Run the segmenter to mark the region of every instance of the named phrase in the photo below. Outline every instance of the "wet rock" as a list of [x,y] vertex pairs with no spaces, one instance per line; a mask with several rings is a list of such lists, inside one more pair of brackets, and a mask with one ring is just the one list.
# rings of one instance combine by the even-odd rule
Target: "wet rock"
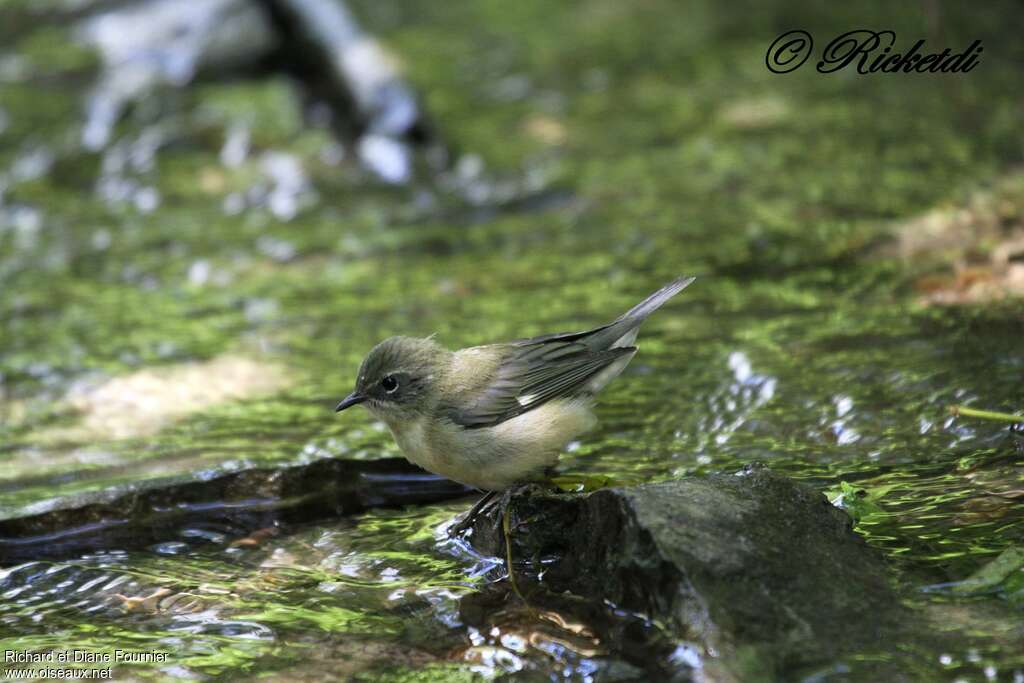
[[427,473],[398,457],[374,460],[327,459],[290,467],[248,469],[201,480],[185,477],[137,482],[114,488],[63,497],[0,520],[0,567],[30,560],[70,557],[82,553],[145,547],[175,538],[176,532],[188,525],[220,523],[240,537],[251,531],[356,513],[369,508],[432,502],[467,494],[469,488]]
[[[548,595],[564,602],[566,591],[591,603],[611,603],[614,609],[666,624],[680,643],[698,644],[706,673],[716,669],[720,680],[761,680],[800,671],[807,674],[846,655],[876,646],[898,621],[901,609],[890,588],[883,560],[853,532],[851,520],[817,492],[757,465],[740,472],[579,494],[558,494],[531,487],[505,496],[510,518],[513,555],[517,581],[529,601],[544,604]],[[505,551],[499,505],[477,519],[469,539],[476,550],[501,557]],[[678,661],[677,670],[693,668],[694,662]]]
[[428,136],[423,115],[414,93],[401,77],[396,60],[370,35],[364,31],[343,3],[320,0],[260,0],[267,9],[284,37],[287,52],[295,71],[303,76],[316,95],[329,103],[334,114],[334,126],[344,139],[357,142],[356,149],[363,164],[387,182],[400,183],[410,180],[413,169],[411,142],[424,142]]
[[[140,103],[161,87],[184,87],[201,75],[220,75],[259,70],[284,70],[296,78],[314,101],[328,104],[334,130],[357,150],[363,164],[387,182],[398,183],[410,180],[413,170],[413,146],[430,139],[416,95],[401,77],[395,61],[376,40],[362,29],[340,0],[196,0],[186,4],[173,0],[148,0],[142,3],[116,7],[83,20],[78,28],[82,42],[98,50],[105,68],[89,99],[82,140],[85,147],[96,151],[108,145],[118,121],[130,105]],[[438,146],[427,156],[445,159],[447,154]]]
[[182,4],[173,0],[150,0],[136,5],[128,5],[98,14],[83,22],[80,31],[83,41],[96,47],[104,60],[104,73],[89,99],[86,125],[83,131],[83,144],[90,149],[99,149],[106,145],[119,118],[129,104],[140,101],[159,86],[185,86],[201,71],[224,72],[246,67],[270,56],[277,47],[278,39],[271,23],[259,6],[249,0],[201,0]]

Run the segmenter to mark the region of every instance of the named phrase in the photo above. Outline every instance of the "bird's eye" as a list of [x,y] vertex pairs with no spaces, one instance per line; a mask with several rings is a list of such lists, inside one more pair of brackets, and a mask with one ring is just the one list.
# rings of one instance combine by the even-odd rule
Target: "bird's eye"
[[389,394],[394,393],[398,388],[399,384],[397,379],[392,375],[387,375],[381,379],[381,384],[382,388]]

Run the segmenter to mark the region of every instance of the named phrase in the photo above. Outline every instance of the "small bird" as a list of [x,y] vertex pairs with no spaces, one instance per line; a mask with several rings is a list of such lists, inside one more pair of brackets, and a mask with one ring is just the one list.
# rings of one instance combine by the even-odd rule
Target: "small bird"
[[431,338],[391,337],[377,344],[361,363],[354,391],[337,405],[336,412],[361,403],[387,425],[407,459],[430,472],[490,493],[539,479],[555,465],[561,448],[596,423],[592,408],[596,394],[624,370],[638,349],[633,345],[640,326],[649,315],[692,282],[693,277],[680,277],[656,292],[612,322],[584,332],[556,334],[449,351]]

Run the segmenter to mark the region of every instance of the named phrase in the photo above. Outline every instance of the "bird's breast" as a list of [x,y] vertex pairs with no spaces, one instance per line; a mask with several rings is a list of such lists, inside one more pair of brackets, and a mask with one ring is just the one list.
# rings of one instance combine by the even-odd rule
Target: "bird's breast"
[[428,440],[427,420],[424,416],[415,419],[398,422],[387,421],[388,426],[398,446],[408,460],[421,467],[430,471],[436,472],[437,461],[434,450]]
[[557,461],[558,452],[568,441],[594,425],[594,418],[587,400],[570,400],[551,402],[493,427],[474,429],[466,429],[447,420],[423,417],[387,423],[395,439],[407,459],[424,469],[467,485],[486,490],[502,490],[516,483],[533,479]]

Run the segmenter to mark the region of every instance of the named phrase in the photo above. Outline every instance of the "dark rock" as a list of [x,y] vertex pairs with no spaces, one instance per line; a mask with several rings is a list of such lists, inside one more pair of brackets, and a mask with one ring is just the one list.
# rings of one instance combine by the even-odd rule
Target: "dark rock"
[[31,512],[0,519],[0,566],[33,560],[66,558],[86,552],[139,548],[170,539],[186,525],[220,523],[240,535],[256,529],[305,522],[359,512],[369,508],[433,502],[467,494],[469,488],[425,472],[399,457],[375,460],[324,459],[298,466],[248,469],[201,480],[186,476],[136,482],[123,486],[58,498],[43,511],[37,504]]
[[284,43],[282,56],[290,71],[307,86],[314,98],[327,103],[333,113],[332,126],[344,141],[355,143],[356,152],[363,164],[388,183],[404,183],[411,179],[414,164],[413,147],[430,143],[436,157],[446,164],[447,152],[437,143],[415,94],[399,73],[394,59],[371,35],[364,31],[343,2],[319,0],[258,0],[267,10]]
[[233,72],[268,58],[278,47],[278,38],[271,23],[258,5],[248,0],[207,0],[181,4],[173,0],[148,0],[101,12],[81,23],[80,33],[85,42],[95,46],[103,57],[104,71],[88,102],[87,121],[83,131],[83,144],[91,150],[106,146],[120,117],[130,104],[142,101],[162,86],[180,86],[190,83],[199,72]]
[[448,155],[427,122],[416,95],[397,70],[395,59],[363,28],[340,0],[205,0],[183,3],[173,0],[148,0],[102,11],[82,21],[79,32],[85,42],[95,47],[103,58],[104,70],[89,99],[83,142],[88,149],[99,150],[109,143],[116,124],[130,105],[147,100],[158,88],[187,86],[196,78],[236,75],[240,73],[283,70],[291,74],[314,102],[325,103],[331,112],[332,127],[344,143],[353,143],[363,164],[387,182],[400,183],[410,180],[414,169],[413,147],[428,146],[426,157],[446,165]]
[[476,520],[469,540],[478,551],[504,557],[505,545],[501,522],[502,506],[509,512],[516,581],[530,602],[545,603],[545,597],[567,592],[664,623],[681,642],[696,643],[704,652],[704,668],[727,680],[772,680],[836,662],[843,655],[874,647],[897,624],[902,610],[889,585],[884,561],[853,532],[851,520],[816,491],[756,465],[740,472],[579,494],[551,493],[532,486],[506,495],[503,501]]

